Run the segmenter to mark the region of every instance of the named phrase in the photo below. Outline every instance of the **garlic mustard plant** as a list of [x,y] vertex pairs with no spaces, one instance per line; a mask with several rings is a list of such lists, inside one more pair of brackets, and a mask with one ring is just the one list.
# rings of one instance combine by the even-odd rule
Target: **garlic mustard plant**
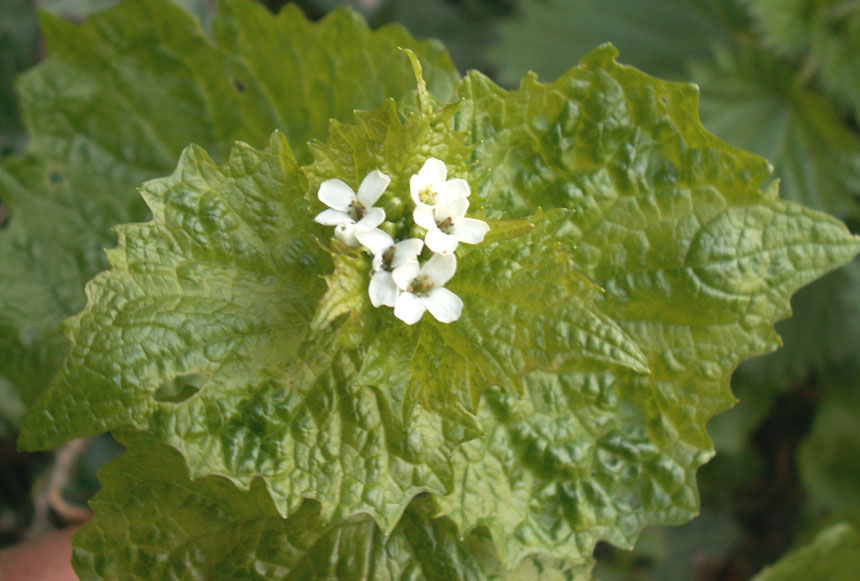
[[[780,199],[767,161],[717,140],[697,120],[699,91],[687,84],[661,81],[618,63],[612,46],[599,47],[555,81],[540,82],[531,74],[510,91],[476,71],[461,77],[440,44],[416,41],[398,26],[371,30],[348,8],[312,23],[291,3],[278,18],[252,0],[219,0],[213,38],[169,0],[129,0],[78,27],[45,16],[50,60],[18,82],[31,133],[25,154],[0,163],[0,195],[14,219],[0,234],[0,292],[1,392],[37,364],[40,372],[20,393],[28,405],[18,444],[34,451],[110,430],[126,450],[101,472],[93,520],[75,534],[74,564],[80,579],[122,579],[144,570],[146,578],[342,578],[349,574],[434,579],[587,579],[598,541],[631,548],[644,526],[687,521],[699,512],[695,473],[714,453],[706,422],[735,403],[728,381],[740,361],[777,347],[774,323],[790,313],[790,297],[799,287],[859,254],[860,240],[836,219]],[[470,220],[469,203],[492,218],[492,236]],[[348,243],[319,244],[320,233]],[[104,156],[106,143],[123,155]],[[92,106],[80,107],[83,88]]]

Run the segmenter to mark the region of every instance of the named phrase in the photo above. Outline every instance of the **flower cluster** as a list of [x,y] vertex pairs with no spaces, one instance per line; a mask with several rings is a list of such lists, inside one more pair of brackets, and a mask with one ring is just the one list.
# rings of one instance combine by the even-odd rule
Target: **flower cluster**
[[[363,247],[372,254],[372,274],[369,284],[369,296],[374,307],[386,306],[393,307],[395,316],[410,325],[417,323],[427,310],[440,322],[449,323],[459,319],[463,306],[462,299],[443,286],[455,275],[457,264],[454,252],[460,243],[479,244],[490,228],[486,222],[465,216],[469,203],[470,187],[464,179],[447,179],[447,168],[442,161],[431,157],[410,180],[410,196],[414,204],[412,220],[425,231],[424,239],[415,238],[395,239],[379,226],[386,226],[389,231],[412,231],[412,224],[387,224],[385,210],[374,206],[390,184],[390,178],[378,170],[371,171],[362,181],[356,193],[340,179],[330,179],[320,185],[317,196],[328,208],[315,217],[315,222],[335,227],[334,236],[346,245]],[[423,264],[418,260],[426,247],[432,254]]]

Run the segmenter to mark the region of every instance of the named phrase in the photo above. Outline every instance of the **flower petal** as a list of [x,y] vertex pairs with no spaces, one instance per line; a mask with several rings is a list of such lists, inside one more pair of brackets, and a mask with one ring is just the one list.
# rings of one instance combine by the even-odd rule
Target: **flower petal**
[[315,222],[329,226],[334,226],[347,223],[354,223],[354,220],[349,215],[344,212],[332,209],[327,209],[317,215],[314,219]]
[[430,250],[439,255],[452,255],[458,245],[458,239],[454,236],[443,232],[439,230],[432,230],[427,233],[425,237],[425,244]]
[[355,236],[355,225],[352,223],[342,223],[335,226],[335,230],[334,235],[336,239],[349,246],[358,246],[359,243]]
[[361,228],[356,228],[355,236],[361,245],[369,249],[374,256],[379,255],[394,244],[393,238],[384,231],[377,228],[370,230],[365,230]]
[[369,294],[371,302],[375,308],[382,305],[394,307],[400,292],[393,279],[390,272],[385,271],[378,271],[371,278],[369,286]]
[[410,196],[414,203],[418,206],[423,205],[419,197],[419,192],[426,186],[421,179],[417,174],[413,174],[410,178]]
[[451,279],[456,272],[457,264],[456,257],[452,254],[443,255],[441,254],[434,254],[421,268],[421,274],[428,276],[433,283],[435,287],[441,287]]
[[356,224],[356,228],[363,231],[368,231],[377,228],[385,219],[385,212],[382,208],[372,207],[367,209],[366,213],[364,215]]
[[380,197],[390,183],[391,178],[378,170],[372,170],[362,181],[358,189],[357,200],[367,208],[373,206]]
[[437,230],[438,228],[435,221],[433,207],[422,204],[421,205],[417,205],[413,212],[413,219],[416,224],[430,231]]
[[419,274],[421,270],[417,260],[408,262],[392,270],[392,276],[394,281],[399,288],[405,291],[413,281]]
[[412,293],[406,292],[402,292],[396,299],[394,307],[394,315],[408,325],[412,325],[418,322],[426,311],[426,307],[423,300]]
[[424,243],[421,239],[415,238],[410,238],[396,243],[394,255],[391,261],[391,266],[394,270],[410,261],[416,260],[423,248]]
[[455,223],[464,216],[469,206],[468,199],[458,194],[448,194],[444,196],[440,195],[435,209],[435,218],[437,222],[441,222],[450,217]]
[[356,200],[355,192],[345,183],[339,179],[329,179],[321,184],[318,191],[318,199],[331,208],[344,212],[348,210],[350,203]]
[[481,242],[490,228],[488,224],[481,220],[470,218],[462,218],[454,224],[450,232],[451,235],[455,237],[460,241],[469,244],[476,244]]
[[418,176],[426,183],[440,185],[446,181],[447,177],[447,168],[444,162],[436,158],[428,158],[419,171]]
[[441,196],[452,195],[457,195],[466,198],[470,195],[470,188],[468,182],[464,179],[460,178],[456,178],[447,181],[439,187],[439,193]]
[[424,302],[427,309],[437,320],[443,323],[450,323],[460,318],[463,307],[463,301],[456,294],[445,288],[435,288],[429,292]]

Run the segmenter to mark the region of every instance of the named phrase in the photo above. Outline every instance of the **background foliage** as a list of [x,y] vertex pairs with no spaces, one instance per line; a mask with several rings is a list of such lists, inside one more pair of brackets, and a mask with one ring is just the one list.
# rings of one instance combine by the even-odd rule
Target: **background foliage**
[[[857,128],[860,109],[860,9],[855,2],[828,0],[704,0],[523,0],[503,2],[484,0],[365,0],[350,3],[375,27],[390,21],[402,22],[417,37],[438,37],[446,44],[461,71],[474,67],[490,73],[501,83],[515,83],[529,68],[549,82],[599,43],[613,41],[625,61],[653,75],[697,82],[702,88],[701,116],[706,127],[728,142],[768,157],[782,181],[781,196],[839,216],[856,231],[860,225],[860,135]],[[733,387],[741,403],[708,425],[717,447],[718,456],[699,473],[703,515],[681,528],[648,529],[631,554],[607,548],[598,552],[598,579],[746,579],[794,548],[783,564],[760,573],[761,580],[786,579],[820,562],[822,554],[835,563],[830,575],[853,570],[850,561],[860,522],[860,469],[850,469],[860,447],[860,434],[857,430],[860,356],[860,266],[856,262],[801,291],[793,300],[794,318],[777,325],[786,345],[773,355],[746,363],[734,374]],[[49,489],[48,456],[16,454],[12,443],[25,402],[0,378],[0,542],[15,542],[29,529],[46,525],[39,495]],[[11,82],[14,75],[38,61],[42,52],[33,0],[13,0],[0,5],[0,152],[18,152],[25,143]],[[82,501],[94,490],[94,468],[117,450],[110,442],[99,441],[78,458],[63,487],[67,499]],[[20,342],[5,345],[4,372],[19,370],[35,384],[43,384],[58,364]],[[114,3],[110,0],[46,0],[38,7],[73,20]],[[342,1],[306,0],[298,4],[310,17],[320,17]],[[212,4],[204,0],[184,0],[180,3],[211,23]],[[275,10],[282,3],[270,1],[265,3]],[[74,519],[74,510],[59,517]],[[36,505],[28,500],[34,489]]]

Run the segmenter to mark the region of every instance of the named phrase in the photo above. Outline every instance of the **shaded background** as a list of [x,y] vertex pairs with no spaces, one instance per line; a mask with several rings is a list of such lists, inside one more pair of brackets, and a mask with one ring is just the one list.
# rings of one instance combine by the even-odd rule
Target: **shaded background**
[[[461,72],[476,67],[510,88],[530,69],[549,82],[597,45],[611,40],[620,50],[619,60],[659,77],[698,83],[701,88],[701,114],[704,125],[726,141],[769,158],[781,183],[781,196],[841,217],[856,234],[860,226],[860,4],[841,0],[352,0],[304,0],[296,2],[312,20],[342,4],[349,4],[375,27],[399,21],[417,38],[438,37],[447,47]],[[857,261],[799,292],[793,300],[794,317],[777,325],[786,345],[775,354],[747,362],[736,372],[732,383],[740,404],[708,424],[718,455],[700,471],[701,516],[685,526],[647,529],[632,553],[599,545],[597,579],[663,580],[668,579],[725,580],[746,579],[832,522],[846,521],[860,527],[860,267]],[[96,469],[120,450],[108,436],[75,443],[53,453],[25,454],[15,451],[14,441],[23,403],[0,377],[0,547],[85,517],[85,501],[97,490]],[[38,63],[44,51],[38,30],[37,9],[45,10],[79,22],[117,0],[0,0],[0,156],[20,151],[26,141],[13,90],[14,75]],[[209,23],[215,8],[213,0],[174,0]],[[269,9],[278,10],[285,1],[264,0]],[[0,227],[7,220],[0,200]]]

